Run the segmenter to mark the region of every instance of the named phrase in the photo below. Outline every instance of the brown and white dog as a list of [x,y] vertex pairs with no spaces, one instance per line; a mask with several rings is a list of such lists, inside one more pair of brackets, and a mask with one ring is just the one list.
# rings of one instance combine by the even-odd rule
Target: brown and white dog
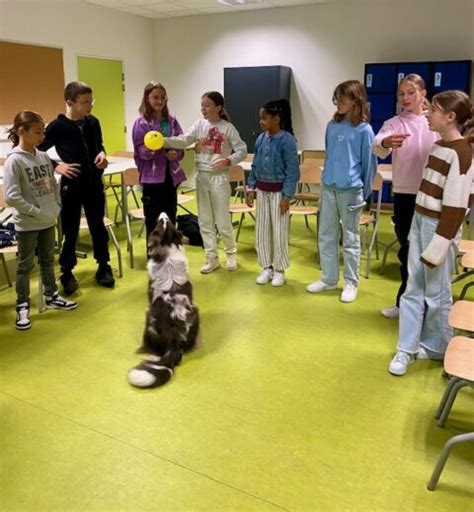
[[169,381],[173,374],[174,368],[179,364],[184,353],[193,349],[197,343],[199,328],[199,313],[192,301],[192,288],[188,274],[188,263],[182,245],[182,235],[171,222],[165,212],[159,215],[157,226],[148,238],[148,259],[147,268],[149,276],[148,298],[149,304],[146,315],[146,322],[142,345],[137,352],[149,354],[138,366],[130,370],[128,376],[129,383],[134,386],[145,388],[160,386]]

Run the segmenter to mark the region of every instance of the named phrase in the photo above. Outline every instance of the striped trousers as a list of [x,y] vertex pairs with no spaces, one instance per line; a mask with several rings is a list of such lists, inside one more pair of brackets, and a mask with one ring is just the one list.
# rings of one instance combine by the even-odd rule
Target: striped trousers
[[274,270],[283,271],[289,267],[289,249],[288,245],[289,231],[289,212],[282,214],[280,211],[280,202],[282,198],[282,192],[268,192],[257,190],[256,213],[256,247],[259,265],[263,268],[267,268],[273,266]]

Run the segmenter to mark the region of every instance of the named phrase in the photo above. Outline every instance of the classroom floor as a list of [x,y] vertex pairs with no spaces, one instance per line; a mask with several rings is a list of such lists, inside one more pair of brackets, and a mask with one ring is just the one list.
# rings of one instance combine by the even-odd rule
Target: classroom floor
[[[433,416],[447,381],[442,378],[440,362],[418,361],[404,378],[395,378],[386,371],[397,340],[397,322],[382,318],[380,308],[391,305],[398,286],[398,268],[393,250],[384,276],[379,274],[380,263],[374,260],[369,280],[361,278],[357,303],[339,303],[339,291],[314,296],[305,292],[305,285],[320,275],[315,263],[315,233],[306,228],[302,219],[294,219],[291,237],[291,262],[287,285],[278,289],[254,284],[258,269],[253,244],[253,221],[246,221],[239,245],[239,270],[232,273],[221,269],[205,277],[198,272],[204,258],[199,248],[187,247],[195,298],[201,314],[202,348],[185,357],[169,384],[158,390],[133,389],[126,380],[127,370],[141,359],[133,353],[140,343],[144,321],[147,282],[143,239],[135,239],[136,269],[130,269],[125,258],[125,274],[113,291],[96,286],[93,279],[95,267],[92,257],[79,261],[76,274],[80,281],[77,311],[38,313],[33,305],[31,331],[19,332],[14,329],[14,290],[5,288],[0,294],[0,369],[1,423],[0,502],[3,511],[303,511],[466,511],[472,507],[474,490],[472,446],[465,444],[453,450],[435,493],[425,487],[442,446],[451,436],[473,429],[474,394],[468,389],[461,390],[445,429],[438,428]],[[384,219],[381,241],[392,238],[389,219]],[[33,301],[36,305],[37,276],[33,276]],[[116,268],[115,252],[111,249],[112,265]],[[119,233],[125,253],[123,228]]]

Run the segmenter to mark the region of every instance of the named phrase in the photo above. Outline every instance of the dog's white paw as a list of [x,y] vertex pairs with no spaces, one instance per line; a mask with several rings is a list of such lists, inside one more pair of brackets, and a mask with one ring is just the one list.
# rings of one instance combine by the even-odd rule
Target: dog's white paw
[[148,387],[152,386],[156,381],[156,377],[152,374],[145,370],[141,370],[134,368],[129,371],[128,376],[128,380],[131,385],[138,387]]

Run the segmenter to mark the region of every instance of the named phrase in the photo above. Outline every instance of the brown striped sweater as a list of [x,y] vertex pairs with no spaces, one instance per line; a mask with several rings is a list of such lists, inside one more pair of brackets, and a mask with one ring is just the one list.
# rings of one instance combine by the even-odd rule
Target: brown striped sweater
[[424,170],[421,186],[416,198],[416,212],[423,215],[439,219],[439,223],[432,239],[421,255],[421,261],[432,268],[444,262],[448,254],[449,248],[463,222],[468,206],[474,176],[473,155],[472,148],[467,139],[460,139],[450,142],[438,141],[431,147],[427,163]]

